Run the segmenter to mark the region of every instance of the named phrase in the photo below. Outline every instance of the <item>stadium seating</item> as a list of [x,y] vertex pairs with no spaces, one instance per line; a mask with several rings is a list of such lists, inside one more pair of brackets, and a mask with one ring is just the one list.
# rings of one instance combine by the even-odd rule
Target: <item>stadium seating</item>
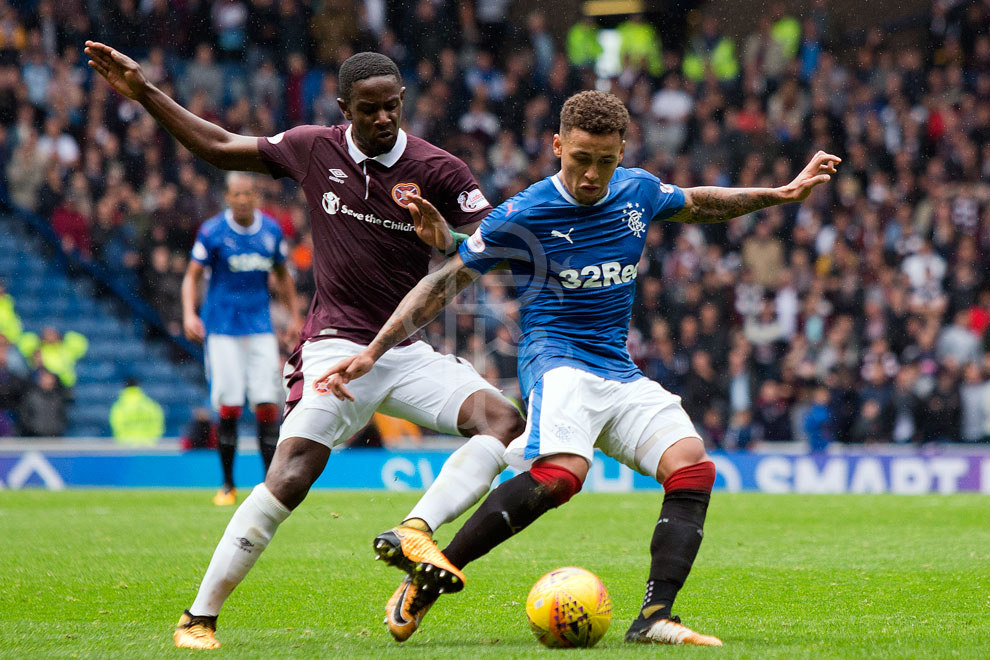
[[113,302],[98,298],[96,285],[82,276],[73,279],[46,252],[43,241],[30,234],[18,221],[10,217],[0,217],[0,228],[5,238],[0,244],[0,278],[15,301],[15,308],[23,323],[25,331],[39,332],[50,324],[63,333],[70,330],[82,333],[89,339],[89,350],[76,366],[78,380],[73,390],[73,401],[69,410],[67,437],[110,437],[109,412],[127,377],[137,378],[146,392],[163,406],[166,419],[166,437],[178,436],[191,415],[192,407],[205,403],[206,395],[199,365],[177,365],[169,360],[168,351],[158,342],[144,338],[143,324],[117,316]]

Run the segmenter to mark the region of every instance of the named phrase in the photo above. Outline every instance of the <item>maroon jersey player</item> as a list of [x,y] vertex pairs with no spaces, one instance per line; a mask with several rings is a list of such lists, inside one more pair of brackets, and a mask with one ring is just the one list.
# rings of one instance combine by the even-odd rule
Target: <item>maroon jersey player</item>
[[339,73],[340,107],[350,126],[301,126],[264,138],[236,135],[187,111],[149,82],[136,61],[102,43],[86,42],[89,65],[122,94],[138,102],[185,147],[210,164],[223,169],[261,172],[297,180],[305,193],[312,228],[316,291],[299,344],[285,371],[289,393],[277,449],[263,484],[259,484],[237,509],[220,540],[192,605],[181,617],[173,638],[179,647],[216,648],[216,617],[225,600],[250,570],[280,524],[302,500],[327,463],[331,448],[357,432],[377,410],[446,432],[471,437],[457,451],[403,524],[377,537],[376,548],[388,547],[386,560],[407,570],[443,571],[449,591],[463,588],[463,574],[443,557],[427,536],[433,529],[459,515],[478,500],[504,466],[503,447],[524,430],[524,423],[516,409],[466,363],[440,354],[420,340],[395,347],[362,382],[367,386],[352,388],[353,398],[342,402],[316,383],[331,365],[364,349],[405,294],[427,273],[430,246],[447,250],[453,241],[448,228],[404,205],[408,194],[429,197],[455,226],[476,225],[491,209],[465,165],[446,152],[404,132],[400,126],[404,90],[396,64],[378,53],[359,53],[343,63]]

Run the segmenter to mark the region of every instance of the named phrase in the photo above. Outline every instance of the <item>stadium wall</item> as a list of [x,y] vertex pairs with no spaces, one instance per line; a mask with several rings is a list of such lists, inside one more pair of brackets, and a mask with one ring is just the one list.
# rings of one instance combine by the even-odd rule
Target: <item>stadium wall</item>
[[[973,449],[956,451],[806,455],[776,453],[764,454],[718,453],[712,455],[718,469],[715,490],[775,493],[837,493],[948,494],[965,492],[990,494],[990,451]],[[58,490],[71,488],[215,488],[221,473],[215,451],[155,451],[0,449],[0,489],[43,488]],[[315,488],[417,491],[430,485],[450,451],[394,451],[371,449],[360,449],[335,453]],[[622,492],[658,490],[659,484],[600,454],[595,459],[584,490],[588,492]],[[257,454],[246,454],[238,460],[236,478],[240,485],[254,484],[262,478]]]

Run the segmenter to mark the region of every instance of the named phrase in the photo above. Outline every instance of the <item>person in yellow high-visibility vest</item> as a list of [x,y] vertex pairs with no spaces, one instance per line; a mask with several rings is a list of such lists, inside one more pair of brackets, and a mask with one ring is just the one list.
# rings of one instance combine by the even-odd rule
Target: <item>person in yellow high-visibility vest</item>
[[164,415],[161,405],[147,395],[140,387],[136,379],[129,379],[111,408],[109,421],[115,441],[120,444],[135,446],[154,446],[164,433]]
[[624,68],[634,68],[638,70],[647,72],[651,77],[659,77],[664,71],[661,40],[654,27],[640,14],[635,14],[618,26],[617,31],[620,36],[620,57]]
[[0,285],[0,333],[4,336],[12,343],[17,343],[20,339],[22,332],[22,326],[21,321],[15,309],[13,297],[7,292],[2,282]]
[[88,350],[88,339],[78,332],[70,331],[61,336],[56,328],[48,326],[43,329],[40,339],[35,333],[30,332],[22,334],[17,343],[19,348],[30,364],[36,353],[40,353],[41,366],[57,375],[64,386],[70,388],[75,385],[77,378],[75,367],[78,360],[82,358]]
[[714,17],[708,16],[703,20],[701,33],[695,36],[691,41],[689,49],[684,57],[682,67],[685,76],[697,82],[703,81],[707,76],[709,70],[719,82],[730,82],[739,76],[739,65],[735,51],[735,44],[731,38],[719,34],[717,21]]
[[583,16],[580,21],[574,24],[569,30],[566,37],[566,51],[569,63],[573,66],[579,68],[594,66],[603,49],[598,40],[599,28],[591,17]]

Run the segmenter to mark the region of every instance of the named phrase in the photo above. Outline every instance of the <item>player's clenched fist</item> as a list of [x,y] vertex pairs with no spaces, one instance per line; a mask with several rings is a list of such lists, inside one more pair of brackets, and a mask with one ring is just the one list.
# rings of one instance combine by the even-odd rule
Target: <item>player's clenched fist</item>
[[88,65],[96,71],[108,81],[115,90],[133,100],[139,100],[140,95],[146,90],[149,84],[139,64],[126,55],[102,43],[91,41],[86,41],[85,53],[89,58]]

